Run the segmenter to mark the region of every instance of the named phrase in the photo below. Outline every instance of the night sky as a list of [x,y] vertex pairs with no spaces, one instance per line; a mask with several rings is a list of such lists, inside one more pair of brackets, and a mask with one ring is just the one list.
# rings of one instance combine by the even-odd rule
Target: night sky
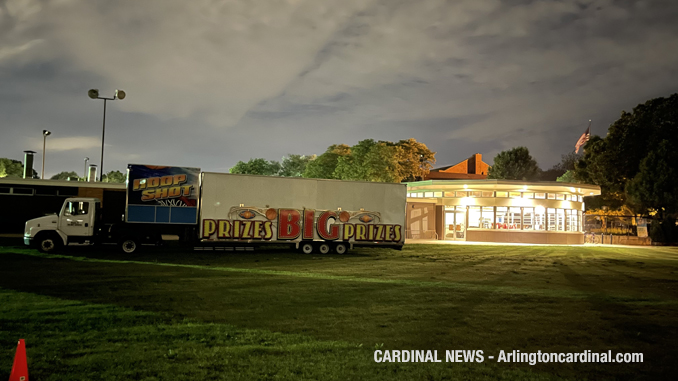
[[592,133],[602,135],[623,110],[629,111],[639,103],[678,91],[678,1],[611,1],[388,0],[186,1],[68,1],[0,0],[0,156],[23,160],[23,150],[37,150],[35,169],[40,173],[43,128],[53,132],[47,139],[46,178],[64,170],[82,172],[86,155],[99,165],[104,101],[88,99],[87,89],[98,88],[103,96],[112,96],[116,88],[127,91],[127,99],[108,103],[104,170],[124,170],[127,163],[191,166],[224,173],[239,160],[261,157],[277,161],[287,154],[321,154],[330,144],[354,144],[365,138],[395,141],[412,137],[436,151],[437,166],[456,163],[478,151],[489,164],[499,151],[524,144],[545,170],[571,151],[592,118]]

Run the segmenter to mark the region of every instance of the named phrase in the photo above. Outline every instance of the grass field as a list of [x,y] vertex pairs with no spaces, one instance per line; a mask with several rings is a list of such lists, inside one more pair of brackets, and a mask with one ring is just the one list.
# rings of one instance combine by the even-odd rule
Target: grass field
[[[629,248],[607,247],[439,245],[409,245],[402,251],[360,249],[349,255],[309,255],[273,250],[245,253],[196,252],[165,249],[149,250],[130,257],[111,251],[76,250],[63,255],[44,255],[22,247],[0,246],[0,379],[8,377],[17,339],[26,338],[32,380],[59,379],[406,379],[540,379],[675,379],[678,350],[678,248]],[[632,364],[502,364],[486,358],[504,351],[537,352],[643,352],[645,362]],[[423,363],[377,364],[373,361],[374,349],[483,349],[484,363]]]

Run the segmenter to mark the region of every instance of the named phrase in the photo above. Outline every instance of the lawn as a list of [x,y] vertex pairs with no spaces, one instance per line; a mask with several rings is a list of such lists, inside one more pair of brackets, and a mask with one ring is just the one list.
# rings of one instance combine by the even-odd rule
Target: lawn
[[[0,379],[7,378],[17,338],[27,339],[31,379],[97,378],[106,379],[187,379],[197,376],[207,379],[371,379],[665,379],[676,372],[678,317],[678,248],[644,248],[537,246],[408,245],[403,251],[360,249],[349,255],[305,255],[281,250],[263,250],[253,253],[196,252],[173,249],[148,250],[130,257],[111,251],[76,250],[60,256],[48,256],[20,247],[0,247]],[[498,364],[486,356],[516,349],[522,352],[608,352],[643,352],[643,364]],[[482,349],[486,357],[483,363],[441,363],[375,364],[372,357],[374,349]]]

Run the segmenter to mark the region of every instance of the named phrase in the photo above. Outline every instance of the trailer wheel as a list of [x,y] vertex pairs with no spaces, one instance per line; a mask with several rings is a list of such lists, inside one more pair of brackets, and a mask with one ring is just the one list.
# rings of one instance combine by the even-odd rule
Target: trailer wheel
[[119,246],[122,251],[123,252],[127,254],[132,254],[138,251],[139,247],[139,244],[137,239],[131,237],[127,237],[120,241]]
[[319,245],[318,250],[321,254],[327,254],[329,253],[331,249],[330,245],[326,243],[323,243]]
[[37,247],[40,252],[47,253],[52,253],[56,251],[61,248],[62,244],[61,238],[55,234],[40,234],[37,238]]
[[335,245],[334,249],[337,254],[345,254],[347,251],[347,245],[343,243],[339,243]]
[[300,247],[301,251],[305,254],[310,254],[313,252],[314,248],[313,244],[309,242],[305,242],[307,243],[302,243]]

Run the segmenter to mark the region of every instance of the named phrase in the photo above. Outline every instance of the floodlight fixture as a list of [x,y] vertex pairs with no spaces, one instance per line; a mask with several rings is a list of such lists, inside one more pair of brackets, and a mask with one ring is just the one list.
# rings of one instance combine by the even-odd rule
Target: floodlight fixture
[[88,96],[92,99],[100,99],[104,100],[103,124],[102,133],[102,142],[100,168],[100,172],[99,181],[102,181],[103,176],[104,172],[103,166],[104,158],[104,149],[105,131],[106,109],[106,102],[109,100],[122,100],[126,97],[126,93],[122,90],[116,89],[113,98],[101,97],[99,95],[99,89],[90,89],[88,92]]
[[51,132],[47,130],[43,130],[43,149],[42,162],[42,166],[41,179],[44,179],[45,164],[46,144],[46,137],[52,134],[51,133]]

